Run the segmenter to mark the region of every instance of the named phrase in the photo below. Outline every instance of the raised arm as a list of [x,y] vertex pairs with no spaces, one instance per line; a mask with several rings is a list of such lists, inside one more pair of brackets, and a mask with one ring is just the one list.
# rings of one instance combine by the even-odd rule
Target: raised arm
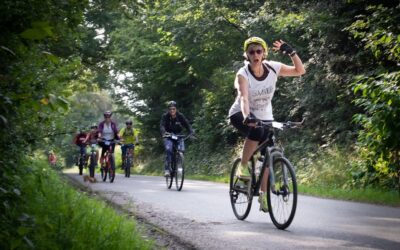
[[281,40],[273,42],[274,48],[273,46],[273,51],[281,51],[285,54],[289,55],[292,61],[293,65],[291,66],[283,64],[282,65],[281,70],[280,68],[279,76],[288,77],[292,76],[293,77],[300,76],[304,74],[306,72],[303,64],[300,58],[290,45]]

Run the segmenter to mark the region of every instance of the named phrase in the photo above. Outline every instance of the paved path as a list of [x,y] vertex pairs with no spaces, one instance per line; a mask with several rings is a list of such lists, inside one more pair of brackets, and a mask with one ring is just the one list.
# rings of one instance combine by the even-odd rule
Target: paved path
[[252,210],[246,221],[240,221],[236,219],[232,211],[228,192],[229,188],[228,184],[224,184],[201,181],[185,180],[183,191],[177,192],[174,185],[170,191],[166,188],[165,179],[161,177],[139,176],[133,176],[126,178],[121,175],[117,175],[114,183],[105,182],[91,183],[83,183],[83,177],[69,172],[68,176],[80,182],[95,191],[101,192],[116,203],[126,206],[133,205],[137,214],[180,238],[187,243],[198,249],[395,249],[400,250],[400,208],[396,208],[358,203],[316,198],[307,196],[299,196],[296,215],[290,227],[284,231],[276,229],[268,215],[258,211],[258,201],[254,198]]

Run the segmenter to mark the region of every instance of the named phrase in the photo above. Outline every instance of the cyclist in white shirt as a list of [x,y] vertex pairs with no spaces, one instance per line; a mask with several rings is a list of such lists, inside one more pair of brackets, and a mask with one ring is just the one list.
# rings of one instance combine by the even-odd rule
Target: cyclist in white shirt
[[[248,169],[247,164],[259,143],[271,136],[270,132],[261,127],[256,127],[255,121],[258,119],[265,121],[273,121],[272,105],[271,102],[276,88],[276,84],[278,77],[299,76],[303,75],[305,71],[303,64],[300,58],[291,46],[281,40],[273,42],[273,50],[281,52],[291,57],[293,65],[291,66],[278,62],[266,60],[268,53],[268,47],[265,41],[258,37],[250,37],[244,43],[244,55],[246,59],[245,65],[237,72],[234,84],[238,94],[236,99],[229,111],[230,123],[241,132],[246,137],[241,158],[241,169]],[[268,178],[268,171],[265,171],[262,180],[259,200],[260,202],[260,210],[267,212],[268,208],[266,202],[266,190]],[[236,173],[240,175],[243,173]]]

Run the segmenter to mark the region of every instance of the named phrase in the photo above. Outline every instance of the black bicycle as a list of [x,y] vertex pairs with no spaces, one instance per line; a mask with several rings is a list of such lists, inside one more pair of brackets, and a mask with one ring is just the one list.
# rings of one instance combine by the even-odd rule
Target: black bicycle
[[164,138],[168,138],[173,141],[173,152],[174,150],[172,162],[169,167],[170,169],[170,175],[166,177],[166,184],[168,189],[170,189],[172,185],[174,177],[175,179],[176,185],[176,189],[180,192],[183,186],[185,172],[184,165],[184,152],[178,147],[179,143],[180,139],[181,140],[185,141],[189,136],[182,135],[170,133],[167,134],[162,137]]
[[97,165],[97,157],[98,159],[97,152],[97,144],[93,144],[95,143],[91,144],[90,143],[91,152],[90,156],[89,171],[89,176],[93,178],[95,174],[95,168]]
[[[78,160],[79,175],[82,175],[83,173],[83,169],[86,168],[87,164],[87,160],[86,157],[87,159],[86,153],[79,153]],[[86,147],[85,150],[86,152]]]
[[[267,186],[267,199],[269,214],[272,221],[278,229],[286,229],[291,223],[295,215],[297,204],[297,183],[294,168],[288,159],[284,156],[282,147],[275,146],[275,137],[272,137],[272,141],[268,138],[259,145],[251,158],[249,168],[249,176],[244,176],[237,175],[241,160],[240,158],[236,159],[233,165],[230,178],[230,198],[233,211],[238,220],[245,220],[251,209],[253,196],[259,196],[259,192],[261,184],[262,177],[267,169],[269,170],[269,176]],[[298,127],[304,122],[287,122],[283,123],[275,122],[268,122],[258,121],[259,126],[270,129],[282,129]],[[256,155],[260,155],[262,161],[261,168],[257,175],[255,165]]]
[[[123,158],[123,163],[122,163],[125,175],[125,177],[128,177],[129,179],[131,172],[131,168],[133,167],[134,159],[134,148],[135,144],[129,144],[125,145],[127,146],[125,154]],[[125,144],[121,144],[121,147],[125,146],[123,145]]]

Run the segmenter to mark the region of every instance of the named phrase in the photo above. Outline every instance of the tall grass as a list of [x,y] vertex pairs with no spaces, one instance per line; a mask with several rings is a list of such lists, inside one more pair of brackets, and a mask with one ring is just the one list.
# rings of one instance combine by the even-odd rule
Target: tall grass
[[[289,156],[289,157],[295,167],[299,190],[300,194],[307,194],[322,197],[365,202],[396,206],[400,206],[400,197],[396,191],[366,185],[367,181],[363,174],[366,170],[359,162],[359,157],[356,150],[346,150],[332,145],[332,147],[321,149],[316,153],[301,157]],[[211,153],[204,150],[202,151],[189,149],[185,155],[185,177],[191,179],[213,181],[223,183],[228,183],[230,171],[234,158],[240,155],[241,144],[235,149],[224,149]],[[135,172],[141,174],[162,175],[163,163],[163,155],[150,157],[141,167],[136,167]]]
[[138,232],[134,221],[130,218],[117,214],[112,208],[107,206],[104,202],[90,198],[86,195],[73,189],[64,181],[62,181],[56,173],[48,168],[46,162],[33,161],[28,173],[24,177],[24,182],[21,194],[25,202],[21,209],[21,215],[25,223],[18,228],[19,235],[10,240],[9,249],[21,249],[33,247],[37,249],[150,249],[152,246],[152,242],[144,240]]

